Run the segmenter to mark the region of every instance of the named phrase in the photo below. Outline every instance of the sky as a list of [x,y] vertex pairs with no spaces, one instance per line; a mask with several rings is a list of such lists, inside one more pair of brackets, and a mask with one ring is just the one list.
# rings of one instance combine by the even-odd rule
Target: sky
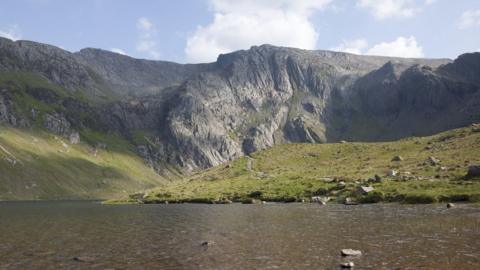
[[81,0],[2,0],[0,4],[0,35],[14,40],[31,40],[54,45],[72,52],[88,47],[99,48],[139,58],[187,63],[214,62],[219,54],[249,48],[255,45],[268,44],[306,49],[318,49],[342,51],[359,54],[407,57],[454,58],[465,52],[480,51],[480,0],[242,0]]

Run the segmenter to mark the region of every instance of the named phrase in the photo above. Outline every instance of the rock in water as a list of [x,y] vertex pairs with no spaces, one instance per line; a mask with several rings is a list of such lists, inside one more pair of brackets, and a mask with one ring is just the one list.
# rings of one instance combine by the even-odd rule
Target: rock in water
[[358,256],[362,255],[362,252],[360,250],[346,249],[342,249],[341,251],[341,255],[344,256]]
[[354,263],[352,262],[344,262],[346,263],[342,263],[340,264],[341,268],[349,269],[354,267]]
[[354,199],[350,197],[346,197],[348,198],[345,198],[344,204],[347,205],[358,205],[358,202]]
[[448,208],[452,208],[456,206],[452,203],[449,203],[445,206]]
[[95,260],[95,258],[86,256],[81,256],[77,257],[74,257],[73,260],[77,262],[94,262]]
[[216,244],[215,243],[214,241],[203,241],[201,244],[201,246],[206,247]]

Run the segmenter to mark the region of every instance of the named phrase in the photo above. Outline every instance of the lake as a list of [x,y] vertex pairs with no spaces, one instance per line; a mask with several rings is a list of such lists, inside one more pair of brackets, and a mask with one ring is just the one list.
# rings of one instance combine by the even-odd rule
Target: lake
[[[348,206],[341,205],[285,204],[245,205],[240,204],[220,205],[187,204],[169,205],[102,205],[96,202],[1,202],[0,207],[0,269],[339,269],[340,262],[353,261],[357,269],[480,269],[480,206],[460,205],[449,210],[443,205],[408,205],[386,204]],[[345,248],[360,249],[364,254],[357,258],[342,258],[339,251]],[[200,245],[205,241],[215,242],[207,246]],[[81,257],[77,262],[73,257]]]

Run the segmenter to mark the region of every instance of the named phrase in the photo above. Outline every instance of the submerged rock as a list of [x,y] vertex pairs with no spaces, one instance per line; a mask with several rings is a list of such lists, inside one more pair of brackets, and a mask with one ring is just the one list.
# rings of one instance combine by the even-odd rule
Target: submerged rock
[[362,252],[360,250],[348,249],[342,249],[341,251],[341,255],[344,256],[358,256],[362,255]]
[[94,262],[95,260],[95,258],[87,256],[81,256],[77,257],[74,257],[73,260],[77,262]]
[[216,243],[213,241],[205,241],[201,242],[200,246],[207,248],[210,246],[214,245]]
[[341,268],[349,269],[354,267],[354,263],[352,262],[344,262],[346,263],[342,263],[340,264]]

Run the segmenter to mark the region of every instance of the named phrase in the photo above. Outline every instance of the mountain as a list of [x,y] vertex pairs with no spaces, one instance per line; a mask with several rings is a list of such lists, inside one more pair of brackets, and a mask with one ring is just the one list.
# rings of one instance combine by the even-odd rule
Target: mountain
[[[143,159],[146,165],[165,177],[217,165],[274,145],[292,142],[324,143],[342,141],[386,141],[411,136],[429,135],[480,121],[480,53],[470,53],[459,56],[454,62],[448,59],[412,59],[358,55],[327,51],[312,51],[264,45],[219,56],[216,62],[205,64],[182,64],[160,61],[142,60],[98,49],[86,49],[73,53],[48,45],[27,41],[16,41],[0,38],[0,121],[3,125],[32,132],[39,130],[46,131],[69,141],[90,147],[106,143],[98,137],[116,136],[125,142],[125,147]],[[92,136],[93,132],[102,136]]]

